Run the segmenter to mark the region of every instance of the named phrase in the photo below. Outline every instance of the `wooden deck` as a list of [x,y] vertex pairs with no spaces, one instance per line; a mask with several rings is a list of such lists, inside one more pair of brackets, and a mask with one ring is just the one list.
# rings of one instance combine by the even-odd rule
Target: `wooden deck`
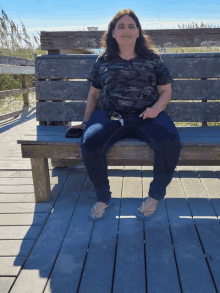
[[108,216],[102,221],[95,223],[87,217],[95,201],[95,191],[86,171],[72,168],[50,168],[52,197],[49,202],[35,204],[30,159],[22,159],[20,147],[17,143],[17,139],[21,139],[25,130],[37,124],[34,112],[27,118],[21,124],[15,121],[13,126],[5,122],[0,124],[1,157],[0,162],[0,293],[12,292],[17,293],[41,292],[64,293],[143,293],[213,293],[220,292],[220,280],[219,276],[220,266],[220,166],[201,167],[195,166],[177,166],[173,180],[167,188],[166,198],[158,203],[159,212],[157,217],[144,223],[134,217],[135,210],[141,205],[142,199],[148,196],[149,185],[153,178],[153,167],[109,166],[109,177],[112,194],[117,203],[108,212]]

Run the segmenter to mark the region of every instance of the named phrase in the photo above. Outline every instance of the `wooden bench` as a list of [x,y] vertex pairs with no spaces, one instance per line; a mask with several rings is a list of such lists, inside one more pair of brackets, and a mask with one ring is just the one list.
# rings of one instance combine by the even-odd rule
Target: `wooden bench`
[[[71,120],[77,124],[83,120],[87,97],[91,83],[87,79],[98,56],[94,54],[52,55],[60,51],[49,51],[49,55],[37,55],[35,59],[36,94],[36,119],[42,124],[31,130],[26,134],[25,139],[16,141],[21,145],[22,157],[31,159],[36,202],[49,200],[51,195],[48,162],[48,158],[55,160],[62,160],[61,166],[72,166],[82,162],[80,143],[81,138],[75,139],[65,138],[65,132]],[[169,115],[174,122],[202,122],[202,127],[177,127],[180,136],[182,148],[178,165],[220,165],[220,126],[207,126],[207,122],[220,122],[220,103],[214,100],[220,100],[219,90],[220,86],[220,53],[192,53],[190,54],[161,54],[162,58],[169,69],[174,79],[172,83],[172,99],[164,111]],[[108,165],[116,166],[130,165],[138,166],[142,165],[153,166],[154,158],[154,153],[146,143],[134,138],[126,138],[116,143],[107,154]],[[48,125],[52,122],[59,122],[60,126]]]

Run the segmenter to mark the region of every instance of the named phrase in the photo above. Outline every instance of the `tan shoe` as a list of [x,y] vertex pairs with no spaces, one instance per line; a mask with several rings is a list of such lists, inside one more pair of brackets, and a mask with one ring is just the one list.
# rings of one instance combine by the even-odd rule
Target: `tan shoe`
[[157,207],[158,201],[150,197],[147,197],[147,199],[144,203],[143,201],[142,204],[140,208],[138,210],[136,214],[136,217],[141,220],[143,220],[151,218],[154,216],[155,216],[155,212]]
[[115,198],[111,198],[109,203],[108,205],[102,202],[97,202],[94,206],[91,211],[91,215],[90,213],[89,218],[90,218],[95,221],[101,220],[106,216],[106,212],[107,211],[103,210],[109,207],[109,210],[115,203],[116,198],[115,200]]
[[94,219],[92,220],[97,220],[103,218],[103,214],[105,213],[105,209],[110,205],[106,205],[105,203],[101,202],[97,202],[92,209],[91,212],[90,218]]

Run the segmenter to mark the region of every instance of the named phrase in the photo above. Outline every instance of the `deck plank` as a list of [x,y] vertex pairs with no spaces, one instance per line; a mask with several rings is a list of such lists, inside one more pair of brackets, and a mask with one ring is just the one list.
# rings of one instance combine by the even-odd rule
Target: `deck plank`
[[194,293],[199,292],[208,292],[212,293],[216,292],[212,280],[202,249],[191,215],[188,205],[185,199],[180,199],[176,200],[171,198],[170,199],[166,199],[166,203],[168,211],[170,225],[174,246],[180,280],[181,282],[182,292],[190,292]]
[[25,258],[26,257],[15,256],[17,257],[0,257],[0,276],[12,276],[12,277],[17,275],[20,269],[24,262]]
[[0,226],[0,240],[7,240],[22,239],[26,240],[31,239],[36,239],[41,231],[42,227],[43,226],[31,226],[25,225],[27,226]]
[[45,222],[48,216],[48,213],[39,213],[36,212],[32,213],[23,213],[17,214],[19,213],[7,214],[0,214],[0,220],[1,226],[22,226],[27,225],[36,226],[43,225]]
[[[152,293],[167,292],[174,292],[179,293],[181,292],[175,258],[172,239],[170,234],[168,218],[166,207],[166,199],[158,202],[158,214],[155,218],[148,221],[144,223],[145,252],[146,257],[147,279],[147,292]],[[143,183],[144,193],[144,197],[148,196],[149,186],[153,178],[153,169],[149,170],[149,167],[143,166],[142,169]],[[175,186],[179,183],[177,172],[175,172],[173,180],[172,185],[170,184],[167,192],[169,196],[176,197],[176,193],[171,191],[176,189],[171,187]],[[170,281],[172,278],[172,282]]]
[[216,286],[218,293],[220,290],[220,281],[219,277],[220,265],[220,227],[218,219],[212,206],[208,199],[189,199],[189,205],[192,212],[193,219],[195,223],[204,252],[208,267],[210,268],[211,274]]
[[135,219],[134,213],[141,204],[142,200],[142,193],[141,170],[141,166],[126,166],[124,172],[123,184],[122,195],[120,214],[119,230],[118,235],[116,258],[114,277],[114,283],[113,292],[117,293],[122,292],[146,292],[145,271],[145,264],[143,256],[144,254],[143,229],[143,224]]
[[0,256],[8,257],[8,256],[12,257],[13,255],[15,258],[18,254],[25,257],[30,251],[33,246],[35,240],[33,238],[32,240],[30,239],[26,240],[22,239],[23,240],[1,240],[0,243]]
[[50,212],[53,205],[53,203],[51,202],[47,202],[42,205],[40,203],[34,204],[36,203],[1,203],[0,206],[0,213],[2,214],[6,214],[23,213],[21,214],[28,213],[41,212],[48,213]]
[[10,289],[15,279],[15,277],[1,277],[0,275],[0,293],[4,293],[9,292]]

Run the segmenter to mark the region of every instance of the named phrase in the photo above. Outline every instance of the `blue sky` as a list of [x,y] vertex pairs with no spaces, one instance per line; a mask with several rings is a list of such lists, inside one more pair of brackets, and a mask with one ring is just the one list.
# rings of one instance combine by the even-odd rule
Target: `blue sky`
[[33,39],[33,35],[37,35],[37,32],[44,31],[66,31],[87,30],[88,26],[98,27],[98,30],[106,30],[110,21],[118,11],[124,8],[129,8],[133,10],[139,19],[142,29],[178,29],[178,24],[180,25],[194,22],[200,25],[201,21],[215,27],[220,27],[220,0],[212,0],[210,4],[203,0],[186,0],[180,3],[176,0],[159,0],[145,1],[139,0],[137,4],[133,2],[113,1],[78,1],[34,0],[30,1],[24,0],[11,0],[9,1],[3,1],[4,4],[0,6],[11,20],[12,19],[18,28],[22,29],[21,21],[23,22],[29,36]]

